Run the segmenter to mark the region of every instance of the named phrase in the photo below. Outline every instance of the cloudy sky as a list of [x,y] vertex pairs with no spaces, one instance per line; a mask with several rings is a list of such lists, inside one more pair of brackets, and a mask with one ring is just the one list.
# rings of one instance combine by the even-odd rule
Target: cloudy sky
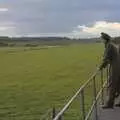
[[120,34],[120,1],[110,0],[0,0],[0,35],[5,36],[5,35],[12,36],[62,36],[79,37],[83,38],[84,37],[94,37],[99,36],[100,32],[105,32],[109,33],[113,36],[119,36]]

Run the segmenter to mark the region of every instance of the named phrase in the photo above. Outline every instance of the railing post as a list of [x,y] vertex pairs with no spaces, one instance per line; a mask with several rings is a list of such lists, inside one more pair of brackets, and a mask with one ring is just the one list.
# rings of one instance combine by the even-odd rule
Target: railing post
[[96,78],[94,76],[93,81],[93,91],[94,97],[95,107],[94,105],[95,109],[94,107],[95,113],[95,120],[99,120],[98,119],[97,106],[96,93]]
[[109,64],[106,69],[107,75],[106,73],[107,77],[106,75],[107,79],[107,95],[108,93],[109,80]]
[[103,83],[104,85],[103,76],[103,70],[101,70],[101,86],[102,90],[101,97],[102,106],[104,103],[104,94]]
[[108,82],[109,78],[109,66],[107,66],[107,83],[109,83],[109,80]]
[[52,113],[52,119],[54,119],[56,115],[56,110],[54,106]]
[[62,116],[60,116],[59,120],[62,120]]
[[85,120],[85,115],[86,117],[85,113],[86,115],[85,111],[85,107],[84,94],[84,89],[82,89],[80,93],[81,101],[81,106],[82,116],[82,120]]
[[[53,120],[56,116],[56,110],[54,106],[52,113],[52,118]],[[59,120],[63,120],[61,115],[58,119]]]

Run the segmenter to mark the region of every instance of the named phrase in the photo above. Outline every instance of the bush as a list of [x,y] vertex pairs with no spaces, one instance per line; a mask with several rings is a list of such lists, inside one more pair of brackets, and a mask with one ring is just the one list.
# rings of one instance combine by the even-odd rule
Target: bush
[[9,45],[6,43],[0,42],[0,47],[4,47]]

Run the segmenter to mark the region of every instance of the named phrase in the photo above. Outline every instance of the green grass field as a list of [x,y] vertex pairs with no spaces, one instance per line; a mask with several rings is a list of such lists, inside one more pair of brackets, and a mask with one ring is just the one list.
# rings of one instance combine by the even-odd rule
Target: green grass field
[[35,49],[37,50],[22,48],[0,48],[0,120],[40,120],[41,117],[46,111],[54,106],[60,109],[78,89],[89,77],[96,69],[96,67],[99,63],[100,60],[103,53],[103,45],[99,44],[82,44],[80,45],[66,46],[62,47],[45,49]]

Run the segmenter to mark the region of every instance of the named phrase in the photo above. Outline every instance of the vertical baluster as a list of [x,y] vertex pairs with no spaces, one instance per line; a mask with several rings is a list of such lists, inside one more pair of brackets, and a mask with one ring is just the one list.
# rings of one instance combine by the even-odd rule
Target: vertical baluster
[[107,91],[106,91],[108,95],[109,91],[108,93],[109,80],[109,64],[106,69],[107,74],[106,78],[107,76]]
[[109,83],[109,64],[107,67],[107,83]]
[[54,119],[56,115],[56,110],[54,106],[52,113],[52,119]]
[[81,106],[82,116],[82,120],[85,120],[85,113],[86,115],[85,111],[85,107],[84,94],[84,89],[80,92],[81,102]]
[[95,109],[95,120],[98,120],[97,108],[97,104],[96,95],[97,94],[96,91],[96,78],[94,76],[93,81],[93,90],[94,96],[95,106],[94,111]]
[[101,70],[101,86],[102,90],[101,97],[102,106],[104,103],[104,94],[103,83],[104,85],[103,76],[103,70]]

